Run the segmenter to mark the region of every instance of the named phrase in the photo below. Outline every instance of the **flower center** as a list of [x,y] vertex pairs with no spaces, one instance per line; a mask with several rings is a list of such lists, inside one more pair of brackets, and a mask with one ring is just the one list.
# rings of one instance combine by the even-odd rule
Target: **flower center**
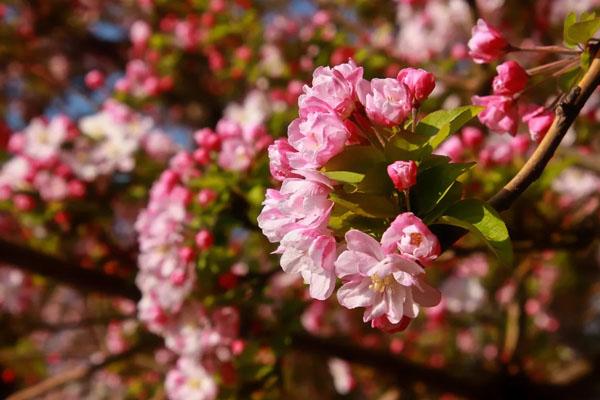
[[201,388],[201,382],[199,379],[195,378],[190,378],[189,380],[188,378],[187,385],[192,389],[197,390]]
[[410,244],[415,246],[419,246],[422,242],[423,238],[422,234],[417,232],[412,232],[414,233],[410,233]]
[[384,277],[383,278],[378,275],[375,274],[371,276],[372,285],[369,285],[369,289],[370,289],[376,292],[383,293],[389,285],[390,286],[394,281],[394,279],[392,275],[388,275]]

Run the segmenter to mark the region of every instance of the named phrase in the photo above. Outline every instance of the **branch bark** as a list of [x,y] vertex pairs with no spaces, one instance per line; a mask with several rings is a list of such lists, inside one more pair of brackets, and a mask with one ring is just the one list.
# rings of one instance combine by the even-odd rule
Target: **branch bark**
[[0,238],[0,261],[16,267],[24,271],[43,276],[87,293],[96,293],[127,298],[137,302],[141,297],[141,293],[134,283],[117,277],[110,276],[95,270],[85,269],[78,265],[69,263],[60,259],[8,241]]
[[37,398],[68,383],[85,379],[95,372],[109,365],[126,359],[142,351],[159,347],[163,341],[158,337],[153,335],[149,335],[143,338],[136,345],[121,353],[109,356],[101,361],[89,361],[86,363],[67,370],[57,374],[34,385],[9,396],[6,400],[32,400]]

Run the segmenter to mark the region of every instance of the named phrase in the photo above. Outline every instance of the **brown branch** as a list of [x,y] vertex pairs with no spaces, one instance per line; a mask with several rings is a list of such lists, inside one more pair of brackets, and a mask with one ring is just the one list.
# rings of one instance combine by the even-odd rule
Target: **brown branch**
[[83,364],[59,373],[32,386],[22,390],[8,397],[7,400],[32,400],[37,398],[68,383],[85,379],[95,372],[107,366],[117,362],[122,361],[140,352],[159,347],[163,343],[159,337],[152,335],[148,335],[141,339],[136,345],[121,353],[109,356],[101,361],[89,361]]
[[557,108],[555,120],[544,138],[519,172],[503,188],[488,201],[490,205],[499,211],[507,210],[513,203],[532,183],[538,179],[555,152],[566,133],[579,114],[585,103],[600,83],[600,54],[596,51],[590,67],[578,84]]
[[0,238],[0,261],[16,268],[54,280],[73,287],[84,292],[90,292],[127,298],[137,302],[141,297],[140,291],[133,282],[107,275],[99,271],[87,269],[75,264],[71,264],[53,256],[19,245],[10,242]]

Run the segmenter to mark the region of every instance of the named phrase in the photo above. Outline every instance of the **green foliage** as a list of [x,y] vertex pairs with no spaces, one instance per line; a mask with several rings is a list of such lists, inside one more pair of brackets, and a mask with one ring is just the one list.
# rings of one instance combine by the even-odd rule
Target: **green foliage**
[[445,211],[444,215],[437,221],[445,224],[457,226],[466,229],[475,234],[485,242],[499,259],[500,263],[504,266],[511,266],[513,261],[513,252],[508,230],[504,222],[496,211],[484,201],[477,199],[466,199],[460,201]]
[[583,44],[593,37],[596,32],[600,29],[600,17],[596,17],[595,12],[583,13],[578,19],[575,13],[571,12],[566,18],[564,22],[563,35],[563,40],[567,46],[574,47],[578,44]]

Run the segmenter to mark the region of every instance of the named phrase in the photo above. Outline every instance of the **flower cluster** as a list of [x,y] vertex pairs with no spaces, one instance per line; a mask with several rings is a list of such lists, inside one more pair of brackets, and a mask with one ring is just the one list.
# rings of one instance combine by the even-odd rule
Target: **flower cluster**
[[212,215],[224,194],[195,183],[214,169],[214,163],[226,171],[243,172],[252,167],[258,155],[271,142],[264,125],[270,109],[262,92],[252,92],[242,104],[231,103],[214,130],[205,127],[193,134],[197,147],[194,151],[180,151],[170,160],[169,167],[152,186],[148,205],[140,214],[136,223],[140,252],[138,259],[139,270],[136,282],[143,295],[138,305],[138,318],[152,331],[164,337],[166,346],[180,357],[176,366],[166,377],[166,386],[170,399],[211,399],[217,396],[217,387],[213,376],[224,365],[229,364],[235,354],[242,350],[237,339],[239,319],[237,310],[231,307],[220,307],[209,312],[192,294],[197,278],[196,266],[200,257],[209,254],[215,240],[210,223],[199,227],[194,220],[193,213],[199,214],[201,209]]
[[[502,133],[506,132],[515,137],[518,130],[520,118],[527,125],[533,141],[539,142],[543,137],[550,127],[554,119],[554,114],[545,108],[534,104],[519,105],[518,100],[525,88],[529,79],[529,75],[520,64],[512,59],[501,64],[496,68],[497,74],[493,81],[493,94],[488,96],[474,96],[472,100],[473,104],[486,107],[484,111],[479,114],[480,121],[493,131]],[[469,42],[470,54],[474,61],[478,63],[487,63],[499,59],[509,50],[510,46],[501,33],[480,18],[472,32],[472,37]]]
[[[109,100],[104,105],[103,110],[80,119],[77,124],[65,116],[59,115],[48,120],[41,118],[33,119],[22,133],[12,135],[8,147],[13,156],[0,170],[0,199],[12,199],[18,209],[27,211],[35,208],[35,200],[31,193],[36,191],[44,202],[83,198],[86,193],[88,183],[101,176],[107,176],[119,172],[131,172],[135,166],[135,157],[138,151],[143,149],[153,156],[162,157],[173,150],[174,146],[169,138],[155,127],[152,119],[134,112],[125,105]],[[162,146],[156,146],[157,140]]]
[[[281,254],[281,267],[286,272],[300,275],[308,285],[311,297],[321,300],[328,298],[334,292],[337,277],[345,283],[337,293],[339,303],[348,308],[365,307],[364,320],[373,326],[388,331],[402,329],[418,312],[418,305],[433,306],[439,301],[438,293],[424,282],[424,269],[418,264],[432,261],[440,252],[440,246],[436,238],[418,217],[409,212],[401,213],[383,234],[380,243],[366,233],[353,229],[345,234],[345,251],[339,253],[339,247],[333,232],[328,226],[334,203],[330,196],[337,184],[321,173],[321,168],[335,156],[343,152],[347,145],[366,142],[366,136],[375,129],[382,132],[404,122],[416,106],[430,94],[436,84],[432,75],[422,70],[410,69],[401,70],[397,78],[364,80],[362,68],[350,62],[332,67],[320,67],[315,70],[311,86],[305,86],[299,100],[299,117],[290,124],[287,139],[278,139],[269,149],[270,167],[273,178],[282,181],[280,189],[267,189],[263,210],[258,218],[260,228],[271,242],[279,242],[277,253]],[[395,162],[387,168],[390,178],[399,190],[407,190],[415,183],[416,165],[410,162]]]

